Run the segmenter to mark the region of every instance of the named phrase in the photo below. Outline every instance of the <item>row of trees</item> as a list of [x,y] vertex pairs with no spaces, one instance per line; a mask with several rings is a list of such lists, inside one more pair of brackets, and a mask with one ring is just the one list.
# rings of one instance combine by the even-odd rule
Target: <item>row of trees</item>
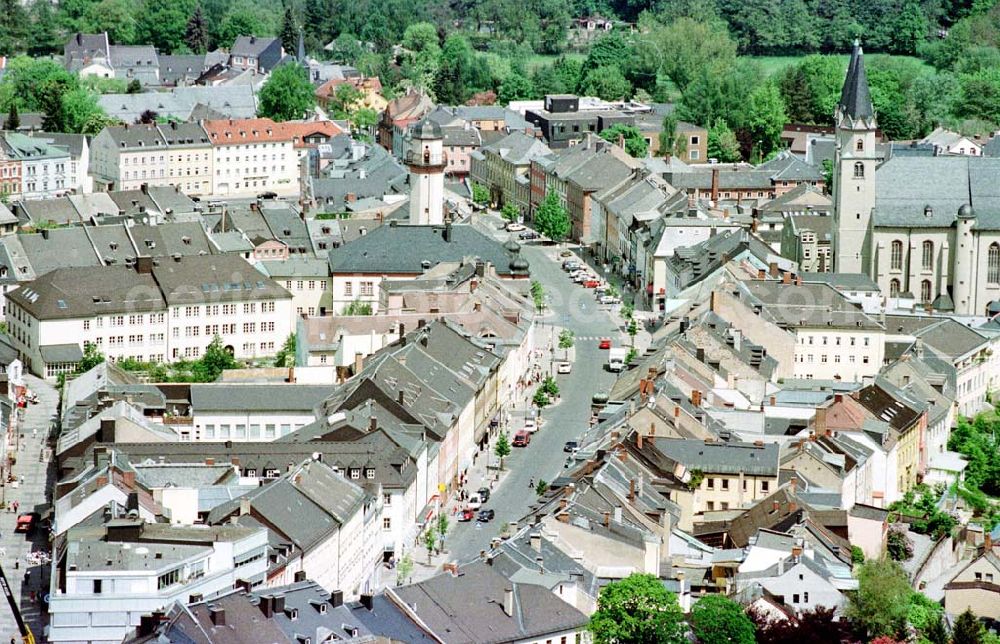
[[95,134],[112,122],[98,105],[96,92],[81,82],[77,76],[68,72],[59,64],[51,60],[21,56],[11,60],[0,84],[0,111],[9,115],[27,112],[40,112],[44,115],[43,126],[46,131]]
[[993,644],[998,638],[987,633],[972,613],[967,611],[957,619],[950,635],[944,623],[942,606],[911,588],[906,573],[896,562],[884,559],[862,563],[857,570],[858,590],[849,594],[844,618],[836,618],[832,608],[819,608],[790,619],[777,621],[753,610],[747,612],[737,603],[721,595],[708,595],[695,603],[686,619],[674,594],[666,590],[660,580],[651,575],[635,574],[602,588],[589,627],[597,644],[623,644],[655,642],[666,644],[687,644],[693,640],[703,644],[839,644],[850,641],[877,642],[881,644],[916,641],[932,644]]

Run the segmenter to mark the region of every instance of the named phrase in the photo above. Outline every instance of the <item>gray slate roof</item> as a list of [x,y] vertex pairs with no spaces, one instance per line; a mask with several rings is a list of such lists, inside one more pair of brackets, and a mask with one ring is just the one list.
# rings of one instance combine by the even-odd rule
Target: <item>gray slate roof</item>
[[493,264],[500,275],[511,275],[511,257],[501,244],[488,237],[469,225],[451,225],[451,241],[444,241],[445,226],[430,226],[392,225],[382,225],[361,237],[336,249],[332,249],[329,254],[330,269],[332,274],[354,273],[369,274],[420,274],[425,272],[421,262],[428,261],[432,266],[444,262],[459,262],[466,258],[477,258]]
[[870,118],[874,116],[874,110],[871,99],[864,64],[863,51],[859,41],[855,40],[854,46],[845,81],[838,105],[842,112],[854,119],[865,118]]
[[233,410],[248,411],[271,411],[310,412],[331,392],[331,387],[320,385],[278,384],[259,385],[253,384],[230,384],[210,383],[210,384],[191,384],[191,405],[196,413]]
[[751,443],[729,442],[708,442],[690,439],[657,438],[655,443],[658,450],[690,469],[697,469],[707,474],[735,474],[742,473],[763,476],[777,476],[779,468],[779,444],[770,442],[760,447]]

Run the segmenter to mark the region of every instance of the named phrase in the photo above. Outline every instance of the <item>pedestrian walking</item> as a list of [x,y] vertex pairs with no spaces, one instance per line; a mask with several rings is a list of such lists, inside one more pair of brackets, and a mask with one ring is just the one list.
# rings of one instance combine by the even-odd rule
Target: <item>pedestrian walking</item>
[[535,485],[533,477],[529,479],[529,489],[534,489],[535,487]]

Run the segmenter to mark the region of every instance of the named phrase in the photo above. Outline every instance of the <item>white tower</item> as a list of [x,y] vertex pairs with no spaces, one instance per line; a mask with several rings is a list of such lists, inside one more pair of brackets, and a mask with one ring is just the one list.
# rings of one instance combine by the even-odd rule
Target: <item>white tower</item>
[[976,270],[976,239],[973,232],[976,222],[976,213],[970,204],[964,204],[957,211],[953,277],[953,292],[954,312],[958,314],[971,315],[981,314],[984,312],[975,310],[975,290],[978,285]]
[[836,109],[836,146],[833,167],[833,188],[835,225],[834,234],[834,271],[845,273],[871,273],[871,247],[869,233],[870,222],[876,199],[875,173],[877,165],[875,146],[876,119],[869,91],[864,65],[863,50],[856,40],[839,103]]
[[412,126],[408,139],[405,161],[409,169],[410,193],[410,223],[417,225],[439,225],[443,223],[444,176],[447,159],[443,149],[443,138],[439,124],[428,119],[424,119]]

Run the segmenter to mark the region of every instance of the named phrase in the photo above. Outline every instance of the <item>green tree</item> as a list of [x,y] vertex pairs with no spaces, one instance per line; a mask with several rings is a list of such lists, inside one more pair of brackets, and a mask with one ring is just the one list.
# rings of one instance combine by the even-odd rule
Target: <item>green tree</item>
[[28,21],[24,5],[18,0],[0,0],[0,55],[11,56],[23,52],[26,48],[26,41],[28,34]]
[[736,61],[736,44],[730,37],[724,25],[683,17],[665,25],[655,22],[649,23],[648,39],[654,43],[661,62],[660,70],[683,94],[694,80],[707,74],[713,74],[716,70],[730,68]]
[[617,65],[607,65],[586,71],[580,83],[580,93],[590,96],[595,96],[604,100],[612,101],[630,98],[633,92],[631,84]]
[[6,119],[3,126],[5,130],[16,131],[20,126],[20,119],[16,102],[11,102]]
[[497,438],[494,448],[494,454],[498,457],[500,469],[503,470],[503,459],[511,453],[511,446],[506,432],[500,432]]
[[891,50],[895,53],[909,55],[917,54],[917,48],[927,37],[930,31],[930,24],[920,3],[911,0],[905,3],[901,11],[894,17],[893,24]]
[[638,158],[645,158],[648,153],[648,144],[640,131],[637,127],[621,124],[617,124],[600,132],[600,137],[610,142],[617,144],[620,137],[623,141],[625,150],[630,156]]
[[784,104],[776,86],[771,83],[765,83],[757,88],[750,94],[747,108],[746,123],[746,129],[761,161],[781,146],[781,133],[787,120],[784,109]]
[[162,2],[158,0],[145,0],[138,8],[136,12],[137,18],[135,42],[153,45],[160,53],[170,53],[180,49],[184,46],[184,39],[188,20],[195,8],[195,0],[173,0],[169,2]]
[[200,3],[194,10],[186,25],[184,41],[191,52],[198,54],[206,52],[208,48],[208,32]]
[[355,299],[345,307],[343,315],[348,316],[365,316],[372,315],[373,311],[371,302]]
[[280,36],[284,50],[287,54],[292,55],[297,52],[298,38],[299,31],[296,25],[295,18],[291,4],[287,4],[284,13],[280,32]]
[[351,113],[358,108],[359,104],[364,98],[364,94],[356,86],[349,82],[345,82],[336,87],[330,101],[330,105],[333,117],[339,119],[348,118]]
[[508,104],[512,101],[534,99],[534,87],[531,82],[520,73],[514,72],[506,77],[498,88],[497,95],[498,102],[504,105]]
[[971,611],[968,609],[960,614],[955,623],[952,635],[952,644],[983,644],[985,637],[985,630],[982,624]]
[[236,7],[229,11],[224,18],[218,32],[217,41],[230,47],[239,36],[261,36],[268,35],[272,30],[261,13],[250,8]]
[[595,644],[687,644],[683,614],[674,595],[665,589],[659,579],[652,575],[635,573],[620,581],[612,582],[601,589],[597,609],[591,617],[588,627],[593,635]]
[[559,394],[559,389],[558,384],[553,376],[546,376],[541,385],[541,390],[544,391],[547,396],[552,397],[557,397]]
[[37,57],[52,54],[62,50],[63,41],[57,27],[55,14],[51,0],[34,0],[29,6],[30,28],[26,51],[28,55]]
[[369,134],[378,122],[378,114],[373,108],[361,108],[356,110],[351,114],[349,119],[353,129],[355,137],[365,140],[370,138]]
[[78,374],[86,373],[98,365],[105,361],[105,357],[99,350],[95,344],[85,341],[84,346],[83,357],[77,365],[75,371]]
[[859,589],[848,596],[849,602],[845,613],[861,636],[869,639],[881,636],[896,637],[904,633],[911,592],[908,576],[898,563],[889,559],[867,560],[858,567],[857,574]]
[[851,547],[851,556],[852,564],[859,564],[864,563],[865,559],[865,555],[863,550],[859,546],[853,545]]
[[474,203],[481,205],[485,205],[489,203],[490,199],[490,194],[488,189],[480,184],[476,183],[472,183],[472,199]]
[[324,0],[305,0],[303,25],[305,30],[305,44],[307,51],[315,52],[321,50],[329,40],[328,35],[333,31],[329,27],[329,22],[332,17]]
[[102,0],[89,6],[84,17],[84,28],[91,33],[107,32],[111,43],[126,45],[136,43],[137,27],[136,3],[131,0]]
[[234,358],[232,353],[224,347],[220,336],[215,335],[200,359],[193,364],[192,371],[197,382],[215,382],[224,370],[238,368],[239,364]]
[[617,31],[613,31],[595,40],[582,66],[584,74],[588,73],[600,68],[612,66],[618,67],[621,72],[632,53],[631,48],[623,36]]
[[450,526],[448,518],[446,514],[442,513],[438,515],[435,524],[435,528],[438,534],[438,541],[443,549],[446,535]]
[[504,219],[511,222],[515,222],[520,216],[520,211],[514,203],[508,202],[502,206],[500,213]]
[[131,94],[136,94],[142,92],[142,86],[139,80],[133,77],[128,83],[126,87],[126,93]]
[[573,331],[569,329],[562,329],[559,334],[558,339],[558,348],[565,350],[564,359],[568,359],[568,350],[574,346],[575,340],[575,336]]
[[708,157],[716,159],[722,163],[736,162],[741,160],[740,146],[735,134],[729,127],[724,120],[718,118],[708,130],[707,147]]
[[540,479],[537,484],[535,489],[536,495],[540,496],[544,495],[547,490],[549,486],[547,482]]
[[298,64],[293,63],[280,66],[272,71],[260,92],[260,100],[259,115],[279,121],[285,121],[303,118],[315,105],[315,94],[305,69]]
[[0,82],[0,106],[6,111],[12,103],[17,103],[19,111],[46,112],[58,113],[63,94],[79,86],[78,79],[65,70],[62,66],[51,60],[29,58],[25,56],[19,56],[9,61],[3,78]]
[[431,562],[431,558],[437,542],[437,535],[435,530],[428,527],[424,533],[422,541],[427,551],[429,565]]
[[665,157],[669,157],[673,155],[678,136],[677,131],[677,120],[675,116],[671,114],[664,116],[661,125],[661,130],[658,136],[659,149],[661,154]]
[[453,32],[446,38],[439,57],[439,65],[435,81],[435,94],[438,101],[445,104],[454,105],[464,104],[474,93],[492,88],[492,79],[488,68],[479,58],[465,36]]
[[439,68],[441,51],[436,27],[428,22],[416,22],[408,26],[403,34],[402,45],[407,51],[403,65],[403,75],[412,82],[413,86],[427,90],[432,89]]
[[282,346],[276,354],[274,363],[276,367],[290,367],[294,366],[296,361],[297,337],[295,333],[291,333],[286,339]]
[[534,394],[532,399],[532,403],[540,410],[549,405],[550,401],[548,394],[544,390],[543,388],[539,387]]
[[535,217],[535,227],[539,232],[555,242],[560,242],[569,234],[571,226],[570,219],[566,209],[560,204],[557,193],[549,192],[536,212]]
[[405,553],[397,565],[397,585],[403,585],[408,581],[412,574],[414,567],[414,563],[409,553]]
[[949,644],[950,640],[949,635],[945,626],[942,616],[939,615],[930,621],[922,632],[923,637],[931,644]]
[[97,98],[93,93],[81,88],[77,88],[66,93],[60,99],[60,111],[58,119],[59,131],[94,135],[98,133],[113,120],[108,118],[104,111],[97,102]]
[[634,317],[629,319],[626,325],[626,331],[630,338],[630,347],[634,348],[635,344],[635,337],[638,331],[638,325],[637,321]]
[[693,632],[701,644],[755,644],[755,628],[753,623],[739,604],[722,595],[709,595],[698,600],[692,608],[689,620]]
[[530,291],[536,311],[540,314],[545,307],[545,297],[544,288],[539,280],[531,280]]
[[788,118],[793,122],[821,124],[826,125],[831,122],[843,82],[845,70],[842,60],[834,56],[813,55],[805,57],[782,71],[777,78],[778,87],[785,106]]

